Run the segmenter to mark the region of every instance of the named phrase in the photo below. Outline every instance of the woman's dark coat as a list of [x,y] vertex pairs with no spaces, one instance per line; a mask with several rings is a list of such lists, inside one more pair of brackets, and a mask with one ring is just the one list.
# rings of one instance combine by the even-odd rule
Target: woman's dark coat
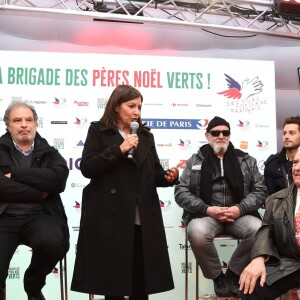
[[128,159],[121,151],[119,146],[124,140],[116,129],[103,127],[100,122],[93,122],[89,129],[83,152],[81,163],[81,171],[84,176],[91,179],[89,185],[84,188],[82,202],[82,211],[75,266],[71,288],[76,291],[101,295],[131,295],[132,285],[133,245],[136,207],[137,202],[140,210],[144,258],[145,278],[145,294],[156,293],[173,289],[173,283],[160,205],[156,187],[170,185],[164,178],[165,172],[160,164],[156,151],[153,136],[147,129],[143,128],[138,129],[139,145],[135,152],[135,160]]

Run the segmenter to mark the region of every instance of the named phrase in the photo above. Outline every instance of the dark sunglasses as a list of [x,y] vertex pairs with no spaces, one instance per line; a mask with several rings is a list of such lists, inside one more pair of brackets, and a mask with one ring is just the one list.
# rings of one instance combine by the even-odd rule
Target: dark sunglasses
[[212,130],[208,132],[214,137],[218,137],[222,132],[223,136],[227,137],[231,134],[230,130]]

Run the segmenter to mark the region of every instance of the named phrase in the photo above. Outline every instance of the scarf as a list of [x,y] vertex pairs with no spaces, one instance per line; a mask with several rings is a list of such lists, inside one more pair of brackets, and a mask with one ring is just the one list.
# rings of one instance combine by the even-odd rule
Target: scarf
[[[230,188],[232,195],[234,203],[239,203],[244,197],[244,183],[243,176],[240,165],[237,155],[242,156],[246,154],[242,151],[234,148],[230,141],[228,148],[223,157],[224,176]],[[220,160],[215,154],[212,147],[208,144],[201,147],[201,152],[204,158],[201,168],[200,191],[200,198],[203,199],[206,204],[211,204],[212,189],[212,185],[213,171],[216,166],[221,172]]]

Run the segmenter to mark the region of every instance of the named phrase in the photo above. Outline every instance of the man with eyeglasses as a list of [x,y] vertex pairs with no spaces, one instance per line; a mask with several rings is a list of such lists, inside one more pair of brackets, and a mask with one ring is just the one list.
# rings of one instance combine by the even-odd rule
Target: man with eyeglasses
[[[180,182],[175,188],[175,199],[178,205],[184,209],[183,221],[187,228],[188,237],[197,262],[200,266],[204,277],[213,280],[216,295],[220,297],[240,297],[239,284],[239,276],[250,261],[250,251],[257,231],[261,225],[261,219],[258,211],[267,195],[267,189],[263,181],[263,177],[258,168],[256,160],[247,153],[235,148],[230,141],[230,124],[223,118],[216,116],[209,123],[205,134],[208,144],[202,146],[197,153],[192,155],[188,160],[180,178]],[[221,263],[213,241],[215,237],[224,234],[232,235],[240,241],[230,260],[225,275],[223,272]]]

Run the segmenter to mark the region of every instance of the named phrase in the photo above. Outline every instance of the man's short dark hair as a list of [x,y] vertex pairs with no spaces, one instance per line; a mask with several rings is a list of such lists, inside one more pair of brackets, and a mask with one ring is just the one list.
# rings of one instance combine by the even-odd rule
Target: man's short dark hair
[[300,132],[300,117],[298,114],[297,116],[293,116],[285,118],[284,122],[283,123],[283,129],[285,125],[290,124],[296,124],[298,125],[298,129]]

